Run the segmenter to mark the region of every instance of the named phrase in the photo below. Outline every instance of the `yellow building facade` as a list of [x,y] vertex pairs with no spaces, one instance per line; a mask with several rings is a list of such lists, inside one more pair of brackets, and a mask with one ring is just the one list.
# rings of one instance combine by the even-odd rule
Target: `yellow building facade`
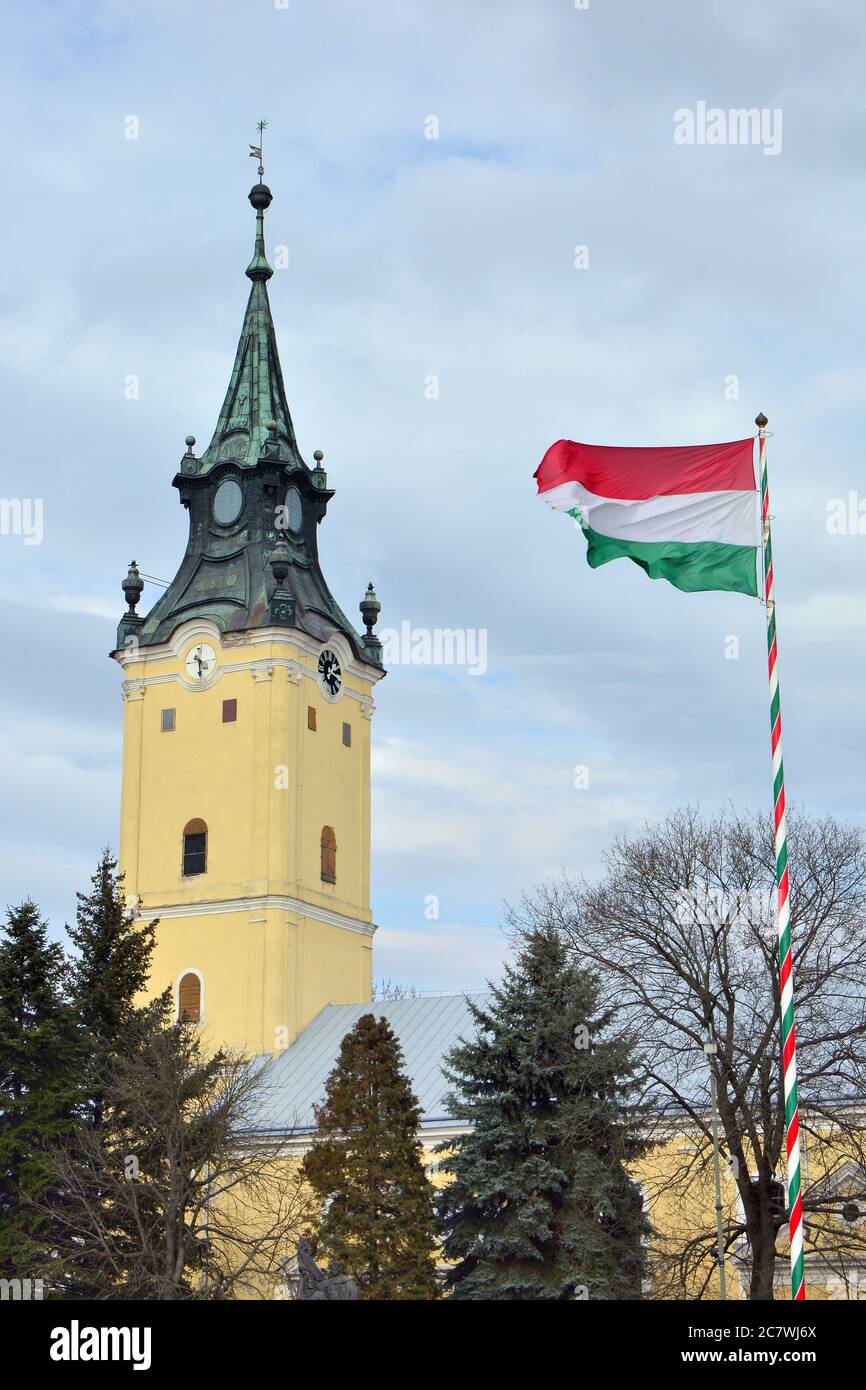
[[254,1054],[280,1052],[327,1003],[363,1003],[371,998],[370,821],[370,739],[374,686],[384,673],[374,627],[380,606],[370,585],[360,605],[367,634],[358,633],[335,603],[318,564],[317,531],[332,496],[319,452],[311,469],[300,456],[285,394],[268,298],[263,217],[272,195],[261,181],[249,195],[257,216],[255,251],[246,273],[252,284],[228,391],[212,441],[199,458],[190,435],[174,484],[190,516],[189,544],[177,575],[146,618],[136,614],[142,586],[134,561],[123,587],[130,607],[121,622],[114,657],[123,668],[124,734],[120,859],[127,896],[143,918],[158,919],[151,990],[171,989],[177,1015],[198,1020],[214,1042]]
[[[169,641],[124,657],[124,745],[120,856],[127,892],[142,916],[159,919],[152,982],[154,993],[170,985],[178,1008],[181,982],[191,972],[199,979],[199,1020],[218,1042],[253,1053],[274,1052],[289,1044],[324,1004],[364,1002],[371,997],[370,827],[369,812],[371,680],[337,637],[330,641],[345,663],[342,699],[335,704],[324,697],[317,678],[318,648],[278,630],[263,628],[237,643],[225,642],[212,623],[198,620],[183,624]],[[185,873],[184,828],[200,822],[207,827],[203,872]],[[205,642],[216,654],[213,670],[199,683],[187,675],[188,659]],[[334,882],[323,880],[321,836],[325,826],[333,830],[336,849]],[[232,720],[223,722],[224,703],[232,702]]]

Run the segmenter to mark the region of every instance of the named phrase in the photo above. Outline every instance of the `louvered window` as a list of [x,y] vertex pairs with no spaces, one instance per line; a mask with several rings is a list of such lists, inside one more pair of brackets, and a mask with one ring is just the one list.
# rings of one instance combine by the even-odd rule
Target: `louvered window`
[[334,832],[331,827],[325,826],[321,834],[321,878],[323,882],[334,884],[336,880],[336,841]]
[[178,1021],[197,1023],[201,1020],[201,981],[198,975],[192,972],[188,972],[181,979],[178,991]]

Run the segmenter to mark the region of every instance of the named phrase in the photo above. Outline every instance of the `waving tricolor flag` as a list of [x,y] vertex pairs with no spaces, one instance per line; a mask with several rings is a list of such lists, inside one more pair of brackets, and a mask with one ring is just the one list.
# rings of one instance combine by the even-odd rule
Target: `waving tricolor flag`
[[[787,1153],[788,1200],[792,1298],[805,1298],[799,1122],[788,857],[778,675],[774,579],[766,455],[766,416],[758,414],[760,494],[756,486],[752,438],[722,444],[663,448],[595,446],[560,440],[549,448],[535,474],[540,495],[549,505],[574,517],[586,538],[588,563],[595,568],[621,556],[633,560],[652,578],[664,578],[683,591],[726,590],[757,596],[757,547],[762,546],[763,587],[767,626],[773,772],[783,1074]],[[725,1251],[723,1229],[719,1226],[720,1289],[724,1278]]]
[[561,439],[549,448],[535,474],[541,499],[573,517],[586,536],[588,562],[594,569],[618,557],[630,558],[652,578],[664,578],[683,591],[728,590],[757,596],[757,553],[760,537],[760,520],[753,460],[753,438],[728,443],[681,447],[615,447],[587,445]]

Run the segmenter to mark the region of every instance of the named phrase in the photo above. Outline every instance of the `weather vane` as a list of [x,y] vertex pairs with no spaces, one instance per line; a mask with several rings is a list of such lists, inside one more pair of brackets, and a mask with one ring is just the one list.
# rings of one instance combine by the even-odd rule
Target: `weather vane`
[[263,181],[264,170],[262,157],[263,135],[268,126],[267,120],[263,119],[257,123],[257,128],[260,138],[260,143],[257,145],[250,145],[250,157],[255,157],[258,161],[258,173],[260,182]]

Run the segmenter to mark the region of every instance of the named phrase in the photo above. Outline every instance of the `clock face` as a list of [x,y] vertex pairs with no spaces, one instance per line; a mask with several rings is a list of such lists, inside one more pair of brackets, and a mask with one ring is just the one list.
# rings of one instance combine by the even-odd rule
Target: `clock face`
[[331,649],[326,649],[321,652],[318,662],[318,672],[320,683],[325,694],[328,698],[334,700],[338,698],[341,690],[342,682],[342,674],[340,665],[337,655]]
[[202,681],[212,674],[216,665],[216,654],[212,646],[206,643],[199,643],[191,649],[186,658],[185,669],[188,676],[195,681]]

